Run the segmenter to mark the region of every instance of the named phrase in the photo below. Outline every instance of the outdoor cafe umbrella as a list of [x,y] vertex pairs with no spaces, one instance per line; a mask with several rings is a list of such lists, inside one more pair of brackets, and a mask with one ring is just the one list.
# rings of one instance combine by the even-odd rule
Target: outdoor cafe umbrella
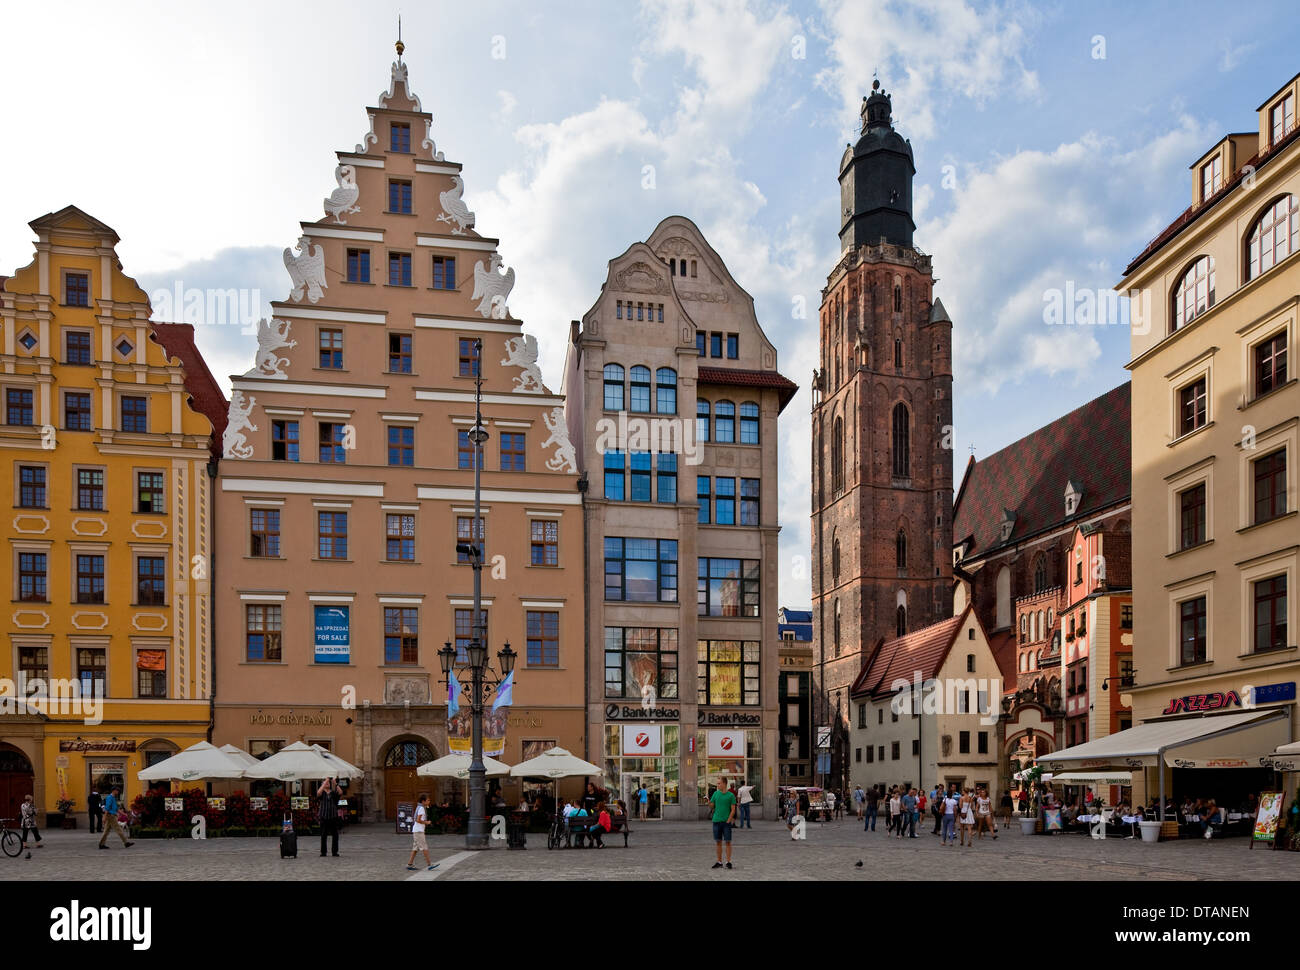
[[[567,750],[557,746],[549,749],[541,755],[512,766],[510,770],[511,777],[540,777],[555,781],[561,778],[604,775],[602,769],[573,755]],[[558,786],[556,792],[556,808],[558,813]]]
[[316,750],[326,754],[337,761],[341,763],[341,769],[338,774],[339,777],[359,777],[364,774],[363,770],[347,762],[321,745],[313,743],[311,747]]
[[362,771],[323,749],[318,749],[300,741],[286,746],[270,757],[244,769],[243,777],[257,779],[268,779],[285,782],[340,777],[354,778],[363,775]]
[[206,741],[202,741],[156,764],[138,772],[138,777],[145,781],[163,781],[172,780],[187,781],[212,778],[241,778],[245,767],[225,752]]
[[247,767],[260,763],[259,760],[243,749],[233,744],[224,744],[219,750],[225,753],[242,766]]
[[[436,760],[420,765],[416,770],[417,775],[440,778],[468,779],[471,760],[469,756],[453,753]],[[489,757],[482,757],[487,777],[503,777],[511,774],[510,766]]]

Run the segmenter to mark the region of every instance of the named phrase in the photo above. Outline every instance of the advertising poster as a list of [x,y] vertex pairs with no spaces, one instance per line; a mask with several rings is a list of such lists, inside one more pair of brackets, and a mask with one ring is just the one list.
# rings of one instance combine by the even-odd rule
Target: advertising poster
[[318,605],[314,607],[315,623],[315,663],[350,663],[350,606],[322,606]]
[[707,757],[711,759],[743,759],[745,755],[745,739],[743,730],[708,730],[707,735]]
[[415,803],[411,802],[399,802],[397,806],[396,829],[397,833],[402,834],[411,834],[415,811]]
[[1061,810],[1057,808],[1044,809],[1044,831],[1062,831],[1063,829]]
[[207,799],[207,807],[212,810],[217,811],[225,811],[226,805],[226,799],[223,797],[211,797]]
[[622,756],[627,757],[657,757],[662,755],[662,725],[627,724],[622,726]]
[[179,812],[184,810],[184,802],[183,798],[175,797],[166,797],[164,800],[164,807],[167,812]]
[[310,800],[308,796],[291,796],[291,811],[308,811],[310,808]]
[[1282,806],[1283,797],[1281,792],[1263,792],[1261,796],[1253,832],[1253,841],[1261,841],[1270,842],[1275,840],[1278,826],[1278,822]]
[[[507,721],[509,708],[503,707],[496,710],[485,709],[483,713],[483,754],[488,757],[499,758],[504,754]],[[448,719],[448,745],[450,752],[467,755],[472,754],[472,713],[469,706],[464,706]]]
[[264,811],[268,810],[269,804],[268,798],[264,797],[250,797],[250,808],[254,811]]

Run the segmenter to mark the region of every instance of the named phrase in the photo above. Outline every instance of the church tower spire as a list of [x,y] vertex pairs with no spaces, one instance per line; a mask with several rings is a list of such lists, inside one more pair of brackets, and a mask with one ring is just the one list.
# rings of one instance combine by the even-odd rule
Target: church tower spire
[[839,175],[842,205],[840,236],[843,250],[849,250],[865,244],[877,244],[882,240],[898,246],[912,247],[915,227],[912,217],[912,182],[915,172],[911,145],[892,126],[892,98],[875,79],[871,95],[864,97],[861,108],[861,135],[856,145],[848,146],[842,158]]

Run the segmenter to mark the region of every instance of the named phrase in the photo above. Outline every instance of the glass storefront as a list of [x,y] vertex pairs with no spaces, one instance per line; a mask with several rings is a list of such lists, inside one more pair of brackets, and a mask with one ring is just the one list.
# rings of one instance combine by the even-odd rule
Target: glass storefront
[[[654,732],[638,732],[636,724],[605,724],[604,765],[605,780],[613,796],[628,801],[630,811],[635,812],[636,808],[625,790],[625,779],[643,784],[653,793],[662,788],[661,800],[663,805],[677,805],[679,801],[680,771],[680,728],[677,724],[646,725],[653,730],[657,728],[661,739],[661,754],[653,756],[632,756],[624,749],[623,732],[628,729],[634,733],[649,734]],[[658,776],[662,778],[661,786],[657,784]]]
[[[762,789],[763,758],[762,753],[762,731],[758,729],[749,730],[735,729],[709,729],[698,731],[696,737],[697,751],[704,755],[697,760],[697,798],[700,805],[708,804],[710,795],[716,790],[719,777],[726,777],[730,786],[734,787],[741,780],[755,787],[756,796]],[[743,737],[743,747],[735,742]]]

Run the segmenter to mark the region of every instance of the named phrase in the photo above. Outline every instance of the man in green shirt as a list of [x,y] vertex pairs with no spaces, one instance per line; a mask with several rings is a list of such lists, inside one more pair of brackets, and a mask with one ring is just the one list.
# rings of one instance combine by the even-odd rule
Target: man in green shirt
[[716,849],[717,859],[712,869],[723,867],[723,843],[726,842],[726,869],[732,869],[731,856],[732,828],[736,809],[736,795],[729,790],[726,777],[719,779],[718,788],[711,794],[713,834]]

